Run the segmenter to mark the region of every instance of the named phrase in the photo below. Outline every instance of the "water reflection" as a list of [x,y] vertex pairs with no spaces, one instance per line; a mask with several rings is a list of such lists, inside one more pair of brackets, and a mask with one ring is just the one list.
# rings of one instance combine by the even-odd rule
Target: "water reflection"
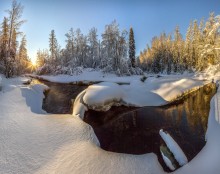
[[215,85],[211,84],[204,87],[195,92],[191,93],[187,98],[183,100],[168,106],[160,107],[126,108],[128,107],[113,107],[110,111],[104,112],[88,111],[85,116],[85,121],[93,127],[103,149],[110,151],[122,153],[137,154],[142,154],[152,152],[156,153],[161,164],[167,171],[160,154],[160,146],[164,143],[159,134],[159,130],[163,129],[168,132],[173,137],[183,150],[189,160],[196,156],[205,144],[205,133],[207,129],[207,124],[210,107],[210,101],[212,97],[216,92]]

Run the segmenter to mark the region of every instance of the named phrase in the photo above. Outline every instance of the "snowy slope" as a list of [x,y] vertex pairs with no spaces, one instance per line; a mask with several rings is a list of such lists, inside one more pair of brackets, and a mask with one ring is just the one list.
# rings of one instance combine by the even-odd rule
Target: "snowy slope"
[[[72,173],[76,174],[89,173],[93,174],[112,173],[130,173],[161,174],[165,173],[162,169],[158,162],[155,154],[133,155],[113,153],[105,151],[99,148],[99,143],[91,127],[79,118],[71,115],[50,115],[43,114],[40,106],[43,98],[43,91],[47,88],[44,86],[36,86],[26,87],[22,85],[24,78],[7,79],[3,78],[2,82],[3,89],[0,93],[0,173],[4,174],[57,173],[67,174]],[[219,174],[220,168],[219,162],[220,160],[220,136],[220,126],[218,121],[219,115],[219,110],[220,90],[212,100],[207,135],[207,144],[195,158],[174,173],[179,174],[193,173],[197,174]],[[150,78],[143,84],[138,81],[129,80],[133,86],[138,86],[131,97],[119,96],[135,103],[143,102],[139,100],[133,99],[138,92],[137,91],[143,92],[147,99],[149,91],[158,95],[164,100],[168,100],[169,96],[162,92],[165,90],[174,96],[185,90],[200,85],[205,82],[187,78],[189,80],[182,80],[181,77],[165,77],[160,79]],[[81,100],[85,93],[83,91],[74,102],[80,105],[77,108],[84,107]],[[127,94],[125,88],[130,88],[127,86],[122,86],[123,94]],[[79,116],[82,109],[77,110],[75,115]],[[132,93],[132,88],[129,89],[128,93]],[[171,93],[175,90],[175,95]]]
[[[78,118],[71,115],[47,115],[37,114],[32,112],[33,108],[31,107],[37,108],[32,104],[40,105],[40,102],[33,103],[35,100],[42,101],[42,91],[39,94],[39,90],[45,90],[41,87],[32,87],[28,89],[22,85],[21,79],[17,79],[9,80],[3,79],[4,91],[0,93],[0,174],[22,174],[39,173],[43,174],[48,173],[60,173],[64,174],[75,173],[73,174],[82,173],[135,173],[158,174],[163,173],[162,169],[158,163],[156,155],[152,154],[140,155],[130,155],[107,152],[99,148],[99,143],[91,127]],[[28,103],[32,105],[27,106]],[[39,114],[40,110],[37,111]]]

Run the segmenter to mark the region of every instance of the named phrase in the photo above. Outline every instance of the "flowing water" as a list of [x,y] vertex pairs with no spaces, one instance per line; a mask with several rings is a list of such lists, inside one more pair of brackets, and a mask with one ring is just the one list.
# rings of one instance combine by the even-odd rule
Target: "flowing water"
[[[216,88],[214,84],[209,84],[196,91],[191,93],[178,102],[175,102],[166,106],[158,107],[145,107],[139,108],[119,106],[121,107],[112,107],[108,112],[99,112],[90,110],[85,113],[84,121],[91,125],[100,142],[101,146],[104,150],[121,153],[136,154],[143,154],[153,152],[157,155],[158,159],[165,171],[169,171],[169,170],[164,163],[160,153],[160,146],[165,144],[159,134],[159,130],[162,129],[170,134],[183,150],[189,160],[189,161],[195,157],[205,145],[205,135],[207,128],[208,117],[210,108],[210,101],[212,97],[216,92]],[[31,83],[42,83],[50,87],[50,90],[45,93],[46,96],[43,103],[43,109],[49,113],[62,114],[71,114],[73,104],[71,100],[76,98],[79,93],[88,87],[71,84],[64,84],[35,80]]]
[[170,134],[183,150],[189,161],[196,156],[205,145],[205,135],[207,128],[208,117],[210,108],[210,101],[212,97],[216,92],[216,88],[214,84],[209,84],[190,94],[182,100],[162,107],[146,107],[140,108],[114,107],[106,112],[98,112],[90,110],[86,113],[84,121],[92,126],[100,142],[102,148],[108,151],[132,154],[143,154],[153,152],[158,156],[159,161],[165,170],[170,171],[164,164],[160,151],[160,146],[165,144],[159,134],[159,130],[162,129]]
[[45,98],[43,101],[43,105],[42,107],[46,112],[56,114],[72,114],[72,111],[73,101],[77,96],[77,95],[89,86],[85,85],[67,84],[61,83],[57,83],[40,80],[35,79],[30,83],[35,84],[39,84],[39,83],[47,85],[50,89],[45,93]]

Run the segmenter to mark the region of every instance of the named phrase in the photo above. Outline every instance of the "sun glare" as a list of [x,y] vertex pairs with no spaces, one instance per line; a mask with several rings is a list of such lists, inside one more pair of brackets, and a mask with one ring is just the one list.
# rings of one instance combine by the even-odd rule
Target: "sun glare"
[[36,66],[37,62],[36,64],[36,59],[35,58],[31,58],[31,62],[33,66]]

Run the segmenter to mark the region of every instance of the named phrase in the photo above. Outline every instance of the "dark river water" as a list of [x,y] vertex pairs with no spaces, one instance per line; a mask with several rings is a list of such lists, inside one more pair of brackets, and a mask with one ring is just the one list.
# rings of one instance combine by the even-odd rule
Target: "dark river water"
[[143,154],[153,152],[157,155],[159,160],[165,171],[169,171],[169,170],[164,163],[160,151],[160,146],[165,144],[159,134],[159,130],[162,129],[170,134],[183,150],[189,161],[196,156],[205,145],[205,135],[207,128],[208,117],[210,108],[210,100],[216,91],[214,83],[213,85],[208,85],[189,95],[183,100],[166,106],[160,107],[126,108],[128,107],[114,107],[106,112],[98,112],[90,110],[86,113],[84,121],[92,126],[100,142],[102,148],[108,151],[132,154]]
[[[119,106],[121,107],[112,107],[108,112],[99,112],[90,110],[85,113],[84,121],[92,126],[100,142],[101,146],[104,150],[121,153],[134,154],[143,154],[153,152],[157,155],[158,159],[165,171],[169,171],[169,170],[164,163],[160,151],[160,146],[165,144],[159,134],[159,130],[162,129],[170,134],[183,150],[189,161],[195,157],[205,145],[205,133],[207,129],[207,125],[210,106],[210,101],[212,97],[216,92],[216,88],[214,84],[209,84],[190,94],[182,100],[173,103],[166,106],[158,107],[145,107],[139,108]],[[72,103],[71,99],[75,99],[77,95],[88,86],[81,86],[70,84],[65,84],[34,80],[32,83],[42,83],[50,87],[50,90],[45,94],[46,96],[43,103],[43,109],[49,113],[60,114],[68,114],[72,113]]]
[[51,89],[45,93],[45,98],[43,101],[43,105],[42,107],[46,112],[56,114],[72,114],[72,108],[73,104],[72,99],[75,99],[79,93],[88,87],[87,85],[81,85],[69,84],[57,83],[34,79],[31,83],[34,84],[34,83],[38,84],[41,83],[46,85]]

